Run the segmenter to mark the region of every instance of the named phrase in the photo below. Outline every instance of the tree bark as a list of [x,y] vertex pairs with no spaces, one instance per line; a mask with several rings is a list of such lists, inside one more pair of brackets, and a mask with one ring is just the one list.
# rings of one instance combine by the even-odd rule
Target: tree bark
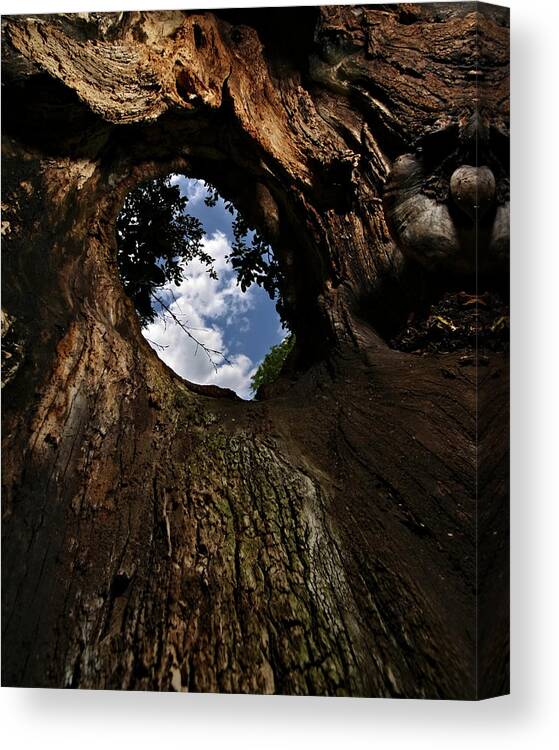
[[[407,300],[426,275],[406,259],[387,225],[382,191],[394,161],[442,123],[462,123],[482,108],[493,127],[503,133],[508,119],[508,28],[504,9],[464,5],[339,7],[256,11],[120,13],[3,18],[3,177],[4,333],[3,524],[3,685],[24,686],[478,699],[508,691],[507,466],[508,365],[505,353],[462,367],[459,354],[417,356],[389,348],[384,331],[407,312]],[[284,378],[257,402],[243,402],[218,388],[191,385],[169,370],[144,341],[132,304],[124,293],[116,270],[114,222],[126,193],[142,179],[174,172],[207,179],[271,240],[287,281],[284,297],[298,346]],[[474,72],[483,65],[483,88]]]

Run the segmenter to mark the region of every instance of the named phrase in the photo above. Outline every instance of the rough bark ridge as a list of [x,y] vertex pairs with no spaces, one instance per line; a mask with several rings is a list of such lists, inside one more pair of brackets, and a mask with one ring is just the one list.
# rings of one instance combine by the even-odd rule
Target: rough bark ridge
[[[5,363],[3,475],[3,685],[476,699],[507,691],[507,583],[506,357],[496,353],[485,366],[459,366],[459,354],[420,357],[391,350],[382,337],[428,274],[405,259],[386,224],[382,189],[395,159],[440,131],[465,133],[476,116],[491,133],[506,139],[508,36],[506,11],[466,4],[336,7],[255,11],[119,13],[4,18],[3,214]],[[270,238],[288,281],[285,297],[299,346],[290,369],[274,391],[249,404],[183,381],[166,368],[142,339],[134,311],[116,276],[114,221],[126,192],[141,179],[174,171],[208,179]]]

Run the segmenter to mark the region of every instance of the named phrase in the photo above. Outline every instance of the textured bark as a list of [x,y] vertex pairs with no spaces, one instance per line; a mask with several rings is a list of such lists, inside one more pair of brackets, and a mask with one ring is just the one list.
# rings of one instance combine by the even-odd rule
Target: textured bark
[[[458,354],[419,357],[389,349],[382,336],[406,313],[409,297],[432,277],[403,254],[386,222],[382,191],[394,161],[442,126],[467,123],[480,110],[488,126],[505,138],[508,119],[508,17],[503,9],[465,5],[333,7],[288,10],[65,15],[3,19],[3,232],[5,355],[3,479],[3,685],[446,698],[481,698],[507,691],[507,360],[496,353],[485,366],[460,367]],[[285,296],[298,348],[283,379],[258,401],[245,403],[214,387],[195,386],[172,374],[143,340],[133,306],[123,292],[116,270],[114,222],[125,195],[140,180],[174,171],[209,180],[269,237],[288,280]]]

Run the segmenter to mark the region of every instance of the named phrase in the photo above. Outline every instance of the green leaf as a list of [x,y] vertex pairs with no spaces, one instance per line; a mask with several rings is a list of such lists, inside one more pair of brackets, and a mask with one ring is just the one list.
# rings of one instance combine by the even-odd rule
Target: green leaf
[[152,305],[152,293],[170,283],[180,284],[184,277],[184,265],[197,258],[210,267],[209,273],[214,275],[213,260],[203,249],[204,227],[198,219],[186,213],[188,199],[181,195],[179,186],[171,184],[169,176],[141,184],[128,194],[116,223],[117,251],[117,262],[124,287],[134,303],[143,326],[152,321],[157,317]]
[[285,337],[281,343],[272,347],[259,366],[251,380],[251,388],[254,393],[263,385],[275,382],[278,378],[288,355],[292,350],[295,344],[295,334],[290,334]]

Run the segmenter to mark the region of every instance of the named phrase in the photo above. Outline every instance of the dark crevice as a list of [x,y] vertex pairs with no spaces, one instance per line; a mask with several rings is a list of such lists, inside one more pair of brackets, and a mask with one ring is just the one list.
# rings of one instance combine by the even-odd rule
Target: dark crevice
[[204,33],[202,29],[199,25],[195,23],[193,27],[193,31],[195,46],[198,50],[202,49],[206,44],[206,39]]
[[[464,350],[469,351],[475,348],[476,336],[482,346],[494,351],[508,351],[509,313],[509,289],[501,274],[473,276],[428,272],[410,260],[401,275],[387,276],[379,288],[358,302],[356,312],[359,317],[370,322],[377,333],[393,348],[403,351],[418,353],[441,353]],[[479,328],[474,323],[472,312],[477,312],[479,319]]]
[[111,581],[110,592],[111,597],[114,599],[125,595],[131,582],[131,578],[125,574],[116,574]]
[[309,55],[315,48],[314,35],[319,16],[319,7],[270,7],[266,8],[218,9],[214,11],[217,17],[236,27],[231,30],[231,39],[238,44],[242,37],[242,26],[248,26],[255,29],[271,61],[291,61],[292,66],[304,71],[307,69]]
[[14,136],[17,140],[42,149],[49,155],[59,155],[70,154],[77,156],[93,155],[107,140],[111,127],[88,108],[79,98],[75,92],[56,79],[45,73],[39,73],[17,81],[11,81],[9,76],[3,73],[2,90],[2,132]]

